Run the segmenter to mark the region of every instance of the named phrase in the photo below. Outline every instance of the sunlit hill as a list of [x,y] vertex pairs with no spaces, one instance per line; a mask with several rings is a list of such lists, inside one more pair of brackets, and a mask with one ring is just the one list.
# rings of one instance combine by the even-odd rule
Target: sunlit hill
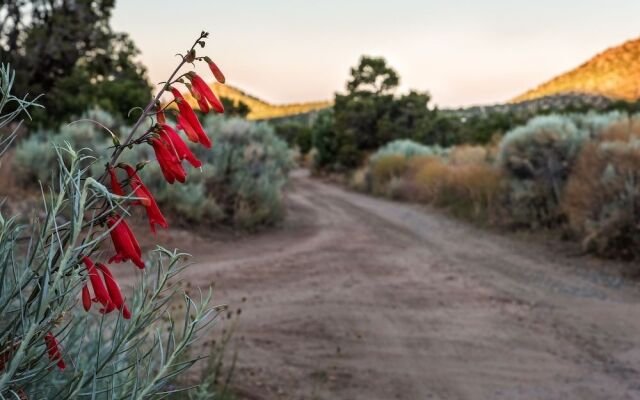
[[[325,101],[276,105],[250,95],[241,90],[227,84],[212,83],[211,86],[218,97],[232,100],[234,103],[243,102],[249,107],[250,111],[247,117],[250,120],[263,120],[302,114],[326,108],[330,106],[331,102]],[[197,101],[188,92],[184,96],[189,102],[194,109],[198,109]]]
[[603,96],[618,100],[634,101],[640,99],[640,39],[634,39],[615,47],[609,48],[573,70],[560,75],[541,85],[513,99],[512,102],[519,102],[537,99],[542,97],[568,93]]

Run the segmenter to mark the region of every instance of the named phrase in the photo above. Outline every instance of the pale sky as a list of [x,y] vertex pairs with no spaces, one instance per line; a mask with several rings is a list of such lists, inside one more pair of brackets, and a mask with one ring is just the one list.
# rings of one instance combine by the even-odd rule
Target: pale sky
[[113,18],[113,25],[116,30],[128,32],[142,51],[142,61],[147,65],[152,82],[164,81],[177,63],[176,53],[188,47],[202,30],[210,31],[211,36],[203,53],[212,57],[226,74],[229,83],[270,102],[284,103],[331,99],[334,92],[343,90],[350,69],[363,54],[384,56],[400,75],[402,92],[410,88],[429,91],[438,106],[455,106],[503,102],[560,73],[572,69],[606,48],[640,36],[640,1],[636,0],[491,0],[483,1],[461,0],[287,0],[118,0]]

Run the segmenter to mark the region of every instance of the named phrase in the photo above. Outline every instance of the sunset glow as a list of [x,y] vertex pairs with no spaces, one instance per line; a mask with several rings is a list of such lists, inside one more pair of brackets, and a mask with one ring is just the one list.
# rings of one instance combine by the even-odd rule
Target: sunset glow
[[[154,83],[166,75],[174,60],[170,55],[180,50],[184,43],[202,28],[208,29],[215,39],[208,49],[229,74],[229,83],[273,103],[288,103],[330,99],[335,91],[342,90],[349,70],[363,54],[384,56],[401,75],[401,89],[429,90],[438,105],[452,106],[503,102],[558,74],[573,68],[602,50],[640,35],[635,16],[640,15],[640,3],[629,0],[611,0],[604,8],[601,0],[516,2],[504,0],[447,2],[435,1],[398,0],[392,3],[375,0],[323,1],[248,0],[239,2],[226,2],[198,0],[183,4],[179,15],[174,13],[175,2],[131,0],[117,2],[113,23],[116,29],[129,32],[143,52],[142,58]],[[161,32],[151,26],[152,21],[165,18],[166,26]]]

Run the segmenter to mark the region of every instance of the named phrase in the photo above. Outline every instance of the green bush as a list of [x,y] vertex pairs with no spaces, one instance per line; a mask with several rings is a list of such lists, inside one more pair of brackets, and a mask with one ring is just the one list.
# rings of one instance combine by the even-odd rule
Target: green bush
[[275,133],[281,138],[286,141],[290,147],[297,147],[302,155],[306,154],[311,150],[312,142],[312,132],[309,124],[296,121],[287,121],[274,124]]
[[336,155],[339,149],[339,146],[334,127],[335,121],[333,110],[329,109],[319,112],[317,117],[312,126],[312,145],[315,150],[314,169],[318,170],[327,169],[331,169],[334,165]]
[[418,143],[411,140],[403,139],[390,142],[378,149],[371,157],[371,161],[375,162],[378,158],[390,155],[401,155],[408,159],[417,156],[445,156],[448,154],[448,150],[436,145],[434,146],[429,146]]

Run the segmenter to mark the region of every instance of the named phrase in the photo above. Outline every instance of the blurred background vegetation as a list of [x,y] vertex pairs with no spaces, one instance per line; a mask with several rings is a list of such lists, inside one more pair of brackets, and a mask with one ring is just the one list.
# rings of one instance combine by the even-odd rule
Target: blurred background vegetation
[[[205,164],[201,173],[193,173],[184,187],[161,185],[157,168],[152,163],[141,173],[164,208],[185,220],[212,226],[223,225],[250,230],[279,223],[285,213],[284,201],[288,172],[297,165],[310,168],[315,174],[337,176],[359,190],[393,198],[423,202],[443,207],[456,215],[481,223],[519,229],[546,229],[580,240],[585,248],[603,255],[634,259],[636,251],[623,249],[640,242],[639,187],[635,173],[638,141],[636,123],[640,102],[633,100],[617,100],[596,94],[562,93],[503,104],[443,110],[432,103],[430,93],[411,90],[399,93],[400,75],[383,57],[362,56],[346,77],[345,89],[328,102],[274,106],[230,86],[214,85],[226,108],[226,117],[205,118],[205,127],[216,144],[212,153],[195,150]],[[150,101],[152,91],[144,66],[137,61],[138,49],[125,33],[114,32],[109,22],[115,2],[106,0],[50,1],[9,0],[0,4],[0,15],[6,16],[0,25],[0,58],[16,67],[16,92],[43,95],[44,110],[35,110],[33,122],[12,155],[16,171],[10,177],[14,184],[29,189],[51,180],[56,159],[49,153],[50,143],[67,143],[105,153],[110,145],[110,137],[93,124],[66,124],[81,116],[101,122],[119,135],[127,131],[127,114]],[[153,157],[148,154],[130,154],[130,159]]]
[[80,115],[90,106],[95,105],[121,118],[125,118],[133,107],[140,107],[151,100],[151,88],[147,80],[145,67],[135,60],[140,51],[126,33],[114,32],[108,21],[116,2],[112,0],[46,1],[5,0],[0,6],[0,13],[4,18],[0,25],[0,59],[14,68],[17,72],[14,90],[18,93],[45,94],[41,100],[46,109],[34,111],[35,123],[47,127],[52,127],[64,120]]

